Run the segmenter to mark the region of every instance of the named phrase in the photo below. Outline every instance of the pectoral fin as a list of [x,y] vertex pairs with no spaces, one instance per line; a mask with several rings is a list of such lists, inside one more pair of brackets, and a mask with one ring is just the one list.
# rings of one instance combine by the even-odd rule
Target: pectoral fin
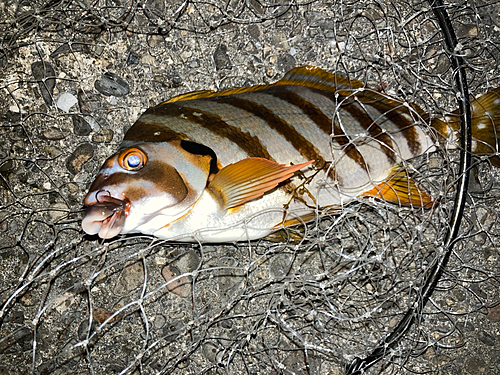
[[360,195],[363,196],[371,196],[382,199],[386,201],[404,206],[421,207],[428,209],[433,207],[436,202],[432,197],[423,190],[407,175],[405,171],[401,171],[394,174],[386,181],[379,184],[372,189]]
[[288,166],[260,158],[253,157],[247,158],[233,164],[228,165],[220,170],[208,185],[208,190],[212,192],[221,205],[221,208],[228,209],[236,207],[261,196],[266,192],[274,188],[281,182],[293,176],[295,172],[314,162],[314,160],[295,165]]

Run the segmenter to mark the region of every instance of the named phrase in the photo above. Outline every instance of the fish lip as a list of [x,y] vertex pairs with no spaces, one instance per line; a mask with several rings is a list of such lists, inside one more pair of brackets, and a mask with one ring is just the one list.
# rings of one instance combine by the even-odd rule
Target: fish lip
[[[122,231],[126,218],[129,214],[130,210],[130,201],[127,199],[119,199],[111,195],[110,191],[104,190],[100,190],[94,194],[90,194],[85,198],[84,203],[86,207],[86,211],[82,221],[82,227],[86,233],[93,235],[98,234],[101,238],[106,239],[114,237],[118,235]],[[89,201],[91,196],[95,196],[95,200]]]

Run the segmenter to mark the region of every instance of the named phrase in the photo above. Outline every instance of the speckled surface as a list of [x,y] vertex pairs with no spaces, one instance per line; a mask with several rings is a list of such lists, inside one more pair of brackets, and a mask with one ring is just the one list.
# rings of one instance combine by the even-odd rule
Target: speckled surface
[[[416,102],[436,117],[457,107],[451,84],[452,71],[430,8],[426,2],[330,1],[293,2],[225,1],[202,2],[162,1],[34,1],[27,3],[8,1],[0,5],[0,314],[0,374],[171,374],[340,374],[355,356],[364,357],[391,332],[417,296],[427,269],[442,256],[442,241],[453,205],[458,153],[443,151],[411,161],[417,180],[435,196],[441,196],[441,204],[431,211],[408,210],[363,198],[338,215],[324,215],[308,226],[302,243],[258,241],[252,243],[201,246],[172,244],[138,236],[103,242],[81,231],[82,199],[100,165],[118,146],[125,132],[145,109],[173,96],[193,90],[220,89],[274,82],[293,66],[313,64],[363,82],[409,102]],[[500,374],[499,217],[500,173],[485,160],[476,160],[460,239],[435,293],[406,336],[368,373]],[[500,85],[500,2],[460,2],[448,8],[466,60],[471,94],[478,95]]]

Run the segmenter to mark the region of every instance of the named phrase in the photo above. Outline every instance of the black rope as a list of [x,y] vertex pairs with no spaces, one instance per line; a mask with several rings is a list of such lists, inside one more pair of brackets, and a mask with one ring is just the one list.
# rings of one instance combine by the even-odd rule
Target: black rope
[[471,116],[469,94],[465,70],[465,64],[460,52],[456,51],[457,39],[452,24],[441,0],[429,0],[433,11],[442,31],[453,69],[456,88],[460,96],[458,100],[461,127],[460,132],[460,164],[458,186],[455,198],[455,204],[443,245],[444,251],[443,256],[437,259],[425,277],[425,282],[420,295],[413,305],[409,309],[396,327],[372,353],[363,359],[356,357],[346,369],[346,375],[359,375],[382,359],[386,353],[395,347],[407,333],[415,321],[418,314],[422,311],[432,294],[449,260],[454,245],[457,240],[466,199],[471,161]]

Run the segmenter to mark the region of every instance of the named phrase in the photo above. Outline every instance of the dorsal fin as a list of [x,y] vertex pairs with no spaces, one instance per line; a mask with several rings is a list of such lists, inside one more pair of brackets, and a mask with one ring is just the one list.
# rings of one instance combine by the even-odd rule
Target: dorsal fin
[[281,80],[275,83],[276,86],[281,85],[293,85],[309,87],[335,92],[339,90],[359,89],[364,87],[364,84],[360,81],[356,79],[352,79],[350,80],[343,77],[327,71],[321,68],[309,65],[294,68],[285,74]]
[[329,72],[321,68],[308,65],[294,68],[285,74],[281,80],[273,84],[265,85],[257,85],[249,87],[243,87],[219,91],[205,90],[196,91],[179,95],[172,98],[160,104],[215,97],[232,95],[263,90],[271,87],[288,85],[309,87],[334,92],[341,90],[349,90],[363,88],[364,86],[362,82],[355,79],[349,80],[341,76]]
[[180,101],[187,101],[189,100],[201,98],[213,96],[212,94],[216,92],[213,90],[200,90],[198,91],[194,91],[178,95],[160,104],[175,102]]

